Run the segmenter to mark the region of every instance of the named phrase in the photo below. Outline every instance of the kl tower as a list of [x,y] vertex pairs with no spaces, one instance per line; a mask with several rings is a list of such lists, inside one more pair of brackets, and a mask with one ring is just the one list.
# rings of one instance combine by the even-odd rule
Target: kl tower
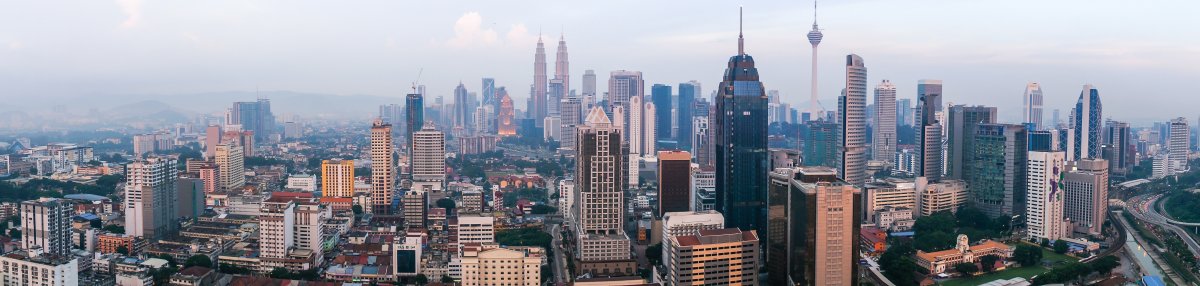
[[817,4],[814,0],[814,22],[812,26],[812,30],[807,34],[807,37],[812,46],[812,62],[810,112],[810,120],[814,120],[823,117],[822,110],[818,103],[817,73],[818,69],[817,59],[818,51],[818,47],[823,37],[823,35],[818,27],[816,20],[816,12]]

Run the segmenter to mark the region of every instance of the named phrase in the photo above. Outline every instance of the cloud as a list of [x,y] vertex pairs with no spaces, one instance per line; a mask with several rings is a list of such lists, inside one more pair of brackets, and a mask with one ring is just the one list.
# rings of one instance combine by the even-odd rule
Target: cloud
[[22,42],[20,41],[13,41],[9,43],[8,42],[8,47],[10,50],[14,50],[14,51],[22,49],[24,46]]
[[131,28],[136,26],[140,23],[141,17],[141,8],[142,0],[116,0],[117,4],[119,5],[123,12],[126,16],[126,19],[122,22],[121,27],[126,28]]
[[446,42],[447,46],[455,48],[465,48],[479,46],[492,46],[499,43],[499,38],[497,33],[494,29],[488,28],[483,28],[483,17],[477,12],[468,12],[462,16],[456,21],[454,26],[455,36]]
[[506,35],[506,40],[510,45],[514,45],[523,47],[527,47],[536,42],[537,36],[530,34],[528,30],[524,24],[515,24],[511,26],[509,31]]

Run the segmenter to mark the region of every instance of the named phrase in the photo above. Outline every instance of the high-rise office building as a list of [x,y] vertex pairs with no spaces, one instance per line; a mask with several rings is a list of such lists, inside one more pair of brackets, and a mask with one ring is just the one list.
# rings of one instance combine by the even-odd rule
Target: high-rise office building
[[545,251],[534,252],[533,249],[541,250],[541,248],[494,248],[494,246],[471,245],[462,247],[461,268],[461,285],[468,286],[502,285],[511,286],[536,286],[541,285],[542,269]]
[[459,127],[470,130],[474,109],[469,94],[464,85],[460,82],[456,87],[454,91],[454,95],[453,126],[451,127],[459,128]]
[[[147,239],[157,239],[166,235],[175,228],[176,181],[177,177],[176,163],[174,159],[163,157],[153,157],[126,164],[126,171],[127,181],[125,186],[124,195],[125,224],[126,234]],[[222,147],[227,145],[219,145],[217,160],[221,159]],[[240,148],[231,148],[236,154],[240,155]]]
[[976,128],[979,124],[987,124],[996,123],[997,111],[995,107],[955,105],[949,108],[949,115],[947,119],[946,141],[947,151],[946,177],[953,179],[963,179],[967,177],[964,173],[971,170],[965,167],[970,165],[973,158],[970,155],[975,142]]
[[916,137],[914,141],[918,146],[918,154],[921,158],[917,160],[917,176],[925,177],[932,181],[939,181],[943,174],[942,124],[937,115],[942,111],[942,80],[920,80],[917,87],[918,97],[914,126],[916,130]]
[[747,230],[755,230],[759,233],[767,233],[766,210],[768,173],[767,138],[767,98],[753,58],[744,52],[744,40],[739,28],[738,53],[730,58],[721,83],[717,90],[714,129],[714,138],[717,193],[716,210],[726,215],[726,226]]
[[897,140],[896,136],[897,132],[897,119],[896,86],[887,80],[884,80],[874,88],[874,97],[875,114],[872,140],[873,146],[872,150],[873,160],[887,162],[892,162],[896,148]]
[[515,112],[512,99],[507,93],[501,93],[499,101],[500,109],[497,118],[497,135],[504,137],[516,135],[516,131]]
[[697,234],[673,236],[663,241],[664,248],[672,251],[666,254],[673,258],[669,260],[669,264],[664,264],[666,280],[664,285],[760,285],[758,270],[761,250],[758,237],[753,231],[745,231],[735,228],[728,228],[716,230],[700,230]]
[[1073,232],[1089,235],[1100,236],[1107,212],[1109,177],[1109,168],[1107,160],[1097,159],[1085,159],[1073,162],[1072,170],[1066,173],[1063,178],[1064,202],[1064,217],[1071,220]]
[[422,188],[426,191],[441,191],[446,177],[446,170],[445,157],[446,151],[445,134],[437,130],[431,126],[428,126],[414,134],[414,141],[412,157],[412,171],[413,189],[417,189]]
[[573,150],[576,148],[575,143],[576,130],[582,121],[582,102],[580,98],[574,97],[570,97],[560,100],[560,123],[561,125],[559,139],[561,148],[567,148]]
[[1068,160],[1078,160],[1088,158],[1093,159],[1097,159],[1101,158],[1101,125],[1103,121],[1101,100],[1097,89],[1089,84],[1084,86],[1079,98],[1072,113],[1074,139],[1073,143],[1074,149],[1073,154]]
[[[607,111],[611,114],[613,113],[613,107],[621,107],[628,111],[630,110],[630,99],[636,97],[641,98],[644,94],[644,83],[641,72],[637,71],[618,70],[610,72],[610,77],[608,81],[608,91],[606,97],[609,108]],[[622,131],[627,134],[631,131],[627,128]],[[622,122],[629,122],[623,118],[620,118]],[[614,123],[619,119],[613,118]]]
[[[585,71],[582,77],[582,97],[590,97],[595,99],[597,95],[596,85],[597,81],[596,75],[594,70],[585,70]],[[587,107],[590,111],[590,106]]]
[[641,113],[642,117],[642,134],[639,136],[642,140],[641,147],[641,154],[652,155],[657,149],[657,142],[655,139],[658,133],[663,131],[658,129],[655,123],[657,121],[657,106],[652,102],[646,102]]
[[838,124],[822,120],[812,120],[807,123],[808,131],[804,138],[802,164],[805,166],[816,166],[837,167],[837,149]]
[[626,109],[628,113],[627,119],[624,123],[628,132],[628,137],[629,155],[635,156],[654,154],[656,147],[655,135],[658,131],[655,125],[656,113],[657,108],[653,102],[644,102],[644,97],[629,97],[629,103],[630,109]]
[[491,216],[479,216],[471,215],[469,216],[459,216],[457,221],[458,225],[457,232],[458,237],[457,241],[460,245],[474,243],[495,243],[495,218]]
[[[283,265],[288,269],[294,271],[303,271],[320,264],[323,238],[322,224],[329,216],[329,210],[324,206],[312,200],[308,201],[285,197],[273,197],[262,202],[259,219],[260,223],[260,257],[267,263]],[[312,263],[295,263],[295,259],[307,260]]]
[[963,167],[964,179],[970,187],[969,194],[971,204],[991,217],[1021,215],[1025,212],[1027,162],[1029,135],[1024,125],[1004,124],[978,124],[975,128],[973,143],[974,147],[963,156],[972,158]]
[[206,158],[212,159],[215,155],[216,146],[220,144],[223,140],[222,139],[223,132],[220,125],[208,125],[205,130],[205,154]]
[[412,142],[412,134],[422,129],[422,127],[425,123],[424,110],[424,98],[422,94],[406,94],[405,119],[405,140],[407,140],[407,144],[405,144],[405,148],[411,148]]
[[866,108],[866,70],[862,58],[855,54],[851,54],[846,56],[846,84],[843,95],[839,99],[839,110],[838,115],[839,119],[838,154],[837,160],[839,178],[852,185],[860,185],[866,182],[868,175],[866,171],[867,159]]
[[72,245],[71,240],[71,217],[74,212],[73,206],[66,200],[54,198],[42,198],[35,200],[24,201],[20,205],[20,223],[23,228],[20,239],[22,249],[29,250],[36,249],[44,253],[63,256],[67,256],[71,254]]
[[[561,81],[562,95],[570,95],[570,78],[569,67],[568,52],[565,40],[565,34],[559,36],[560,38],[557,48],[556,55],[555,70],[554,79],[557,79]],[[567,97],[563,96],[560,100]]]
[[678,128],[674,138],[677,142],[677,148],[681,150],[692,150],[693,146],[694,127],[693,121],[695,102],[699,92],[699,83],[693,80],[692,82],[680,83],[678,87],[679,95],[677,101],[678,102],[675,114],[676,118],[675,121]]
[[907,98],[896,99],[896,108],[898,125],[903,126],[913,126],[915,121],[912,100]]
[[549,81],[547,89],[547,116],[556,116],[560,115],[560,104],[561,100],[567,97],[567,91],[566,91],[562,80],[556,78]]
[[[628,165],[621,153],[621,130],[613,127],[609,119],[599,107],[595,107],[589,112],[584,126],[580,127],[577,140],[579,148],[576,163],[575,180],[577,184],[573,210],[575,229],[578,235],[576,256],[581,262],[589,265],[580,265],[583,273],[596,272],[595,267],[605,265],[604,261],[626,261],[630,259],[629,239],[623,230],[624,221],[623,174]],[[614,272],[627,272],[633,269],[621,269],[617,266]]]
[[216,173],[218,190],[226,192],[233,191],[240,191],[245,184],[243,147],[227,143],[217,145],[214,161],[217,168]]
[[236,125],[241,126],[240,130],[253,131],[255,140],[262,141],[269,139],[271,135],[275,133],[275,118],[271,111],[270,104],[270,100],[265,98],[261,98],[254,102],[234,102],[232,107],[228,110],[226,119],[227,125]]
[[[494,111],[499,109],[498,102],[498,97],[496,96],[495,83],[494,78],[483,78],[482,81],[481,94],[482,92],[482,105],[487,106],[491,106]],[[394,125],[398,124],[393,122],[388,122]]]
[[546,68],[546,58],[544,45],[539,34],[539,38],[536,47],[534,65],[534,78],[531,91],[530,103],[533,103],[527,106],[530,118],[534,120],[536,126],[541,127],[543,119],[547,116],[547,88],[548,86]]
[[1104,157],[1109,163],[1110,170],[1114,172],[1124,173],[1127,169],[1132,167],[1132,161],[1137,160],[1131,155],[1134,151],[1132,147],[1134,143],[1138,139],[1130,140],[1131,132],[1129,124],[1125,122],[1108,121],[1104,134],[1104,140],[1103,144],[1109,147],[1111,151]]
[[392,201],[394,190],[395,169],[392,133],[392,126],[377,119],[372,124],[370,137],[371,175],[371,212],[377,214],[393,214]]
[[349,198],[354,196],[354,187],[355,183],[354,166],[353,160],[332,159],[330,160],[323,160],[321,166],[321,185],[323,197],[330,197]]
[[1169,164],[1174,173],[1180,173],[1189,170],[1188,160],[1190,151],[1190,130],[1187,119],[1183,117],[1179,117],[1171,120],[1168,124],[1169,126],[1169,134],[1166,146],[1169,153]]
[[788,266],[790,285],[857,285],[858,275],[859,224],[862,220],[861,192],[859,188],[836,178],[832,169],[824,167],[801,167],[791,183],[789,209],[791,221]]
[[679,212],[691,210],[693,205],[691,190],[691,154],[685,151],[659,151],[657,155],[658,161],[657,179],[659,196],[658,197],[658,206],[656,214],[659,217],[668,212]]
[[403,119],[403,107],[399,104],[387,104],[379,106],[379,110],[378,117],[382,119],[383,121],[391,124],[398,125]]
[[1030,123],[1034,126],[1031,131],[1041,130],[1046,128],[1043,124],[1043,94],[1039,84],[1035,82],[1031,82],[1027,84],[1023,97],[1024,106],[1023,111],[1023,123]]
[[651,96],[650,100],[654,105],[656,110],[654,126],[657,133],[654,139],[660,141],[672,139],[672,112],[672,89],[671,85],[655,84],[651,88]]
[[1064,193],[1060,188],[1060,181],[1065,170],[1066,154],[1061,151],[1030,151],[1028,155],[1028,179],[1027,205],[1025,218],[1027,223],[1027,233],[1026,238],[1047,240],[1054,241],[1064,236]]

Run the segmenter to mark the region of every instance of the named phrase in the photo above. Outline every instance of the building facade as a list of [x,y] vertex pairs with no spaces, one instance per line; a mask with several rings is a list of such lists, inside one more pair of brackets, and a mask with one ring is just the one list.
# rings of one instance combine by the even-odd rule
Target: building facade
[[1103,224],[1107,215],[1109,176],[1109,168],[1108,161],[1100,159],[1085,159],[1072,162],[1072,171],[1066,173],[1063,178],[1064,196],[1063,204],[1064,218],[1071,220],[1073,232],[1089,235],[1100,236]]
[[[162,157],[153,157],[147,159],[136,161],[127,165],[124,207],[126,233],[134,236],[143,237],[147,239],[156,239],[168,234],[176,226],[175,222],[176,184],[177,176],[176,161],[170,158]],[[240,148],[232,148],[234,154],[240,154]],[[220,160],[222,149],[219,145],[218,150],[218,160]]]
[[843,95],[839,99],[839,106],[838,167],[839,176],[847,183],[857,185],[865,183],[868,176],[866,168],[867,163],[866,100],[866,70],[862,58],[854,54],[846,56],[846,84]]
[[321,182],[322,196],[327,197],[333,197],[348,198],[354,196],[354,186],[355,182],[354,173],[354,163],[352,160],[333,159],[329,160],[323,160],[321,166]]
[[874,101],[875,111],[872,141],[873,146],[872,151],[872,157],[874,161],[892,162],[896,148],[897,112],[896,93],[897,93],[895,85],[886,80],[884,80],[874,88]]
[[970,187],[970,200],[972,205],[992,217],[1019,215],[1024,213],[1025,201],[1028,143],[1029,135],[1024,125],[1004,124],[977,124],[975,131],[972,147],[964,157],[972,158],[963,165],[964,179]]
[[1043,152],[1039,151],[1030,151],[1028,158],[1028,180],[1027,206],[1025,218],[1027,223],[1027,238],[1032,239],[1056,240],[1064,236],[1064,192],[1059,188],[1062,175],[1065,170],[1066,154],[1060,151]]
[[665,264],[666,272],[666,285],[760,285],[758,267],[759,269],[760,250],[757,237],[753,231],[745,231],[735,228],[714,230],[700,230],[698,234],[675,236],[664,242],[664,246],[671,243],[671,251],[668,255],[670,264]]
[[371,201],[370,212],[377,214],[393,214],[392,203],[395,176],[394,149],[392,137],[392,125],[377,119],[372,123],[370,139],[371,175]]

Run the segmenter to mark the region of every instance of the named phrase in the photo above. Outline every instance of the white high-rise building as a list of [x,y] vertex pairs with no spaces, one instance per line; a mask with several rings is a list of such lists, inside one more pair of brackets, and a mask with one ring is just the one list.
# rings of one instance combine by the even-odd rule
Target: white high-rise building
[[561,148],[567,148],[572,150],[576,149],[575,142],[576,127],[582,122],[582,102],[581,98],[571,97],[560,100],[560,120],[559,139]]
[[215,155],[214,159],[217,167],[218,180],[217,181],[217,189],[225,192],[242,190],[241,189],[245,184],[244,159],[244,152],[242,147],[232,143],[224,143],[216,146]]
[[80,271],[78,263],[79,259],[73,257],[39,253],[39,249],[29,251],[16,251],[0,256],[0,280],[4,285],[23,286],[29,285],[46,286],[79,286],[79,281],[78,275]]
[[652,156],[657,152],[656,140],[658,132],[670,132],[670,130],[656,130],[656,108],[653,102],[645,102],[642,114],[642,133],[639,137],[642,139],[641,154],[648,156]]
[[873,129],[873,160],[877,161],[890,162],[894,161],[894,155],[896,148],[897,111],[896,96],[897,92],[894,84],[887,80],[884,80],[874,88],[875,97],[874,101],[875,111],[875,123]]
[[541,285],[541,267],[545,260],[544,251],[538,252],[541,248],[523,248],[517,249],[495,248],[483,246],[470,246],[463,249],[461,260],[461,286],[536,286]]
[[[583,81],[582,86],[582,96],[586,98],[590,96],[594,100],[597,94],[596,87],[597,79],[594,70],[585,70],[582,77]],[[586,106],[584,107],[590,110],[590,106]]]
[[479,243],[491,243],[495,242],[495,234],[494,217],[488,216],[459,216],[457,221],[458,223],[458,244]]
[[642,96],[628,98],[630,107],[628,110],[628,121],[626,121],[626,129],[628,136],[629,155],[640,155],[648,151],[643,149],[644,123],[643,119],[645,110]]
[[1169,166],[1173,174],[1185,172],[1189,169],[1188,161],[1190,150],[1190,129],[1188,125],[1187,119],[1183,117],[1172,119],[1169,123],[1169,134],[1167,146],[1169,154]]
[[[127,180],[124,192],[125,228],[126,234],[149,239],[158,239],[174,228],[176,193],[176,182],[177,176],[176,161],[170,158],[160,157],[153,157],[128,164],[126,172]],[[225,148],[220,147],[230,145],[223,144],[218,146],[217,156],[219,164],[223,153],[239,155],[241,151],[241,147]],[[240,159],[235,161],[240,164]]]
[[1027,123],[1031,123],[1035,126],[1033,130],[1041,130],[1048,129],[1043,124],[1043,94],[1039,84],[1035,82],[1032,82],[1027,84],[1023,97],[1024,106],[1023,111],[1023,122]]
[[860,185],[866,182],[868,176],[866,172],[867,158],[866,129],[866,70],[862,58],[854,54],[846,56],[846,84],[843,95],[839,99],[838,124],[839,122],[838,171],[839,178],[852,185]]
[[[42,199],[25,201],[20,204],[20,220],[23,232],[20,239],[22,249],[39,251],[50,254],[65,256],[69,255],[72,248],[71,237],[71,217],[74,212],[72,204],[65,200],[53,198],[40,198]],[[5,270],[0,267],[0,271]]]
[[[606,98],[614,115],[611,121],[614,123],[619,120],[623,120],[625,118],[615,116],[615,107],[619,107],[623,108],[630,113],[630,99],[636,97],[641,98],[644,94],[644,83],[641,72],[635,71],[617,70],[619,71],[612,71],[608,83],[608,92]],[[627,126],[622,132],[629,135],[630,131]]]
[[1027,200],[1026,216],[1027,226],[1027,238],[1047,239],[1052,241],[1061,238],[1067,230],[1064,226],[1064,193],[1059,187],[1060,179],[1065,168],[1066,154],[1061,151],[1030,151],[1028,155]]
[[263,202],[259,217],[260,227],[259,239],[260,241],[260,256],[266,258],[283,258],[287,257],[288,251],[295,246],[295,233],[294,228],[296,217],[295,210],[296,206],[290,199],[278,198],[273,198]]
[[[392,214],[393,210],[391,208],[394,190],[395,171],[394,152],[392,125],[377,119],[372,123],[370,139],[371,173],[371,201],[370,212],[378,214]],[[433,124],[425,124],[430,127]]]
[[438,131],[431,124],[427,124],[418,132],[414,134],[413,155],[412,175],[415,189],[420,186],[428,191],[433,190],[440,191],[446,175],[445,171],[446,167],[445,162],[445,136],[442,132]]

